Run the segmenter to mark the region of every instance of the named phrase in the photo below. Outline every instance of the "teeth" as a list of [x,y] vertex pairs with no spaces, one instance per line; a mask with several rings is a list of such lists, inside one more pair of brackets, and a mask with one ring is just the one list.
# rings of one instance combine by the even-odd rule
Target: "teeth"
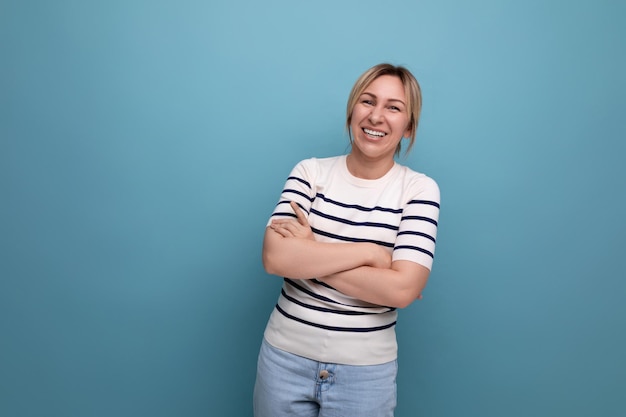
[[363,129],[366,134],[374,136],[382,137],[386,135],[384,132],[381,132],[368,129]]

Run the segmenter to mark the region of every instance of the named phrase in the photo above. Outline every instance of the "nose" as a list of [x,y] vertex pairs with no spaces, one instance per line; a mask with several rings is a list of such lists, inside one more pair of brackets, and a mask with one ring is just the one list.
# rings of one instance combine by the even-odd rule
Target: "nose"
[[370,113],[369,117],[369,121],[373,124],[377,124],[381,122],[382,122],[383,117],[382,110],[377,106],[375,106]]

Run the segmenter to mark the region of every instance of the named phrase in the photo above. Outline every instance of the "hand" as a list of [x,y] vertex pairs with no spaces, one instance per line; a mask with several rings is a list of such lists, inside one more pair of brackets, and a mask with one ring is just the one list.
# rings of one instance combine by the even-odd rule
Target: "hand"
[[288,238],[298,238],[314,240],[314,236],[312,230],[304,213],[294,201],[291,201],[290,204],[298,220],[288,219],[277,219],[272,221],[269,227],[282,236]]

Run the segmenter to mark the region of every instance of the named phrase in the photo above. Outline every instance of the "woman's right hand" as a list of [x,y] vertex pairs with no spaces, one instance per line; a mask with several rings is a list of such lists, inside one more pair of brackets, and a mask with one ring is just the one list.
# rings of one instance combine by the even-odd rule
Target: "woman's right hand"
[[290,201],[290,205],[294,212],[298,220],[288,219],[280,219],[272,220],[270,227],[271,228],[285,238],[298,238],[314,240],[314,235],[305,214],[294,201]]

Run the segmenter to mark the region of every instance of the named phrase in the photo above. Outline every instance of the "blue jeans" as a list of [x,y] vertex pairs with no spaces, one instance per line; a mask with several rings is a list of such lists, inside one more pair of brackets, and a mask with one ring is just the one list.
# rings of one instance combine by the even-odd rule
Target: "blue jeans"
[[263,340],[258,360],[257,375],[254,391],[254,417],[393,417],[396,401],[396,388],[397,360],[380,365],[362,366],[341,365],[314,361],[275,348]]

